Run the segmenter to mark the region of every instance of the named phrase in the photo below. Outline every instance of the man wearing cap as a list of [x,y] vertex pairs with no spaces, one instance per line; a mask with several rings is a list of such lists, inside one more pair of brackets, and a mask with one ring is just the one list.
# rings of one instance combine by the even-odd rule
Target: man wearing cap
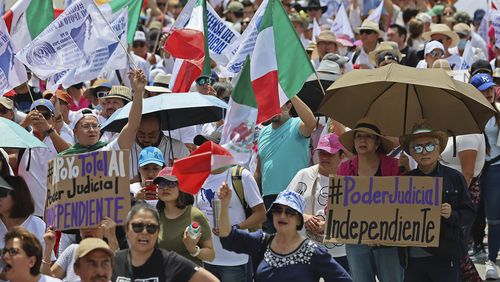
[[305,9],[307,13],[308,18],[312,21],[315,18],[319,25],[328,24],[332,24],[332,20],[327,18],[323,17],[323,15],[327,10],[328,6],[322,6],[319,0],[309,0],[307,6]]
[[298,36],[304,48],[307,48],[311,42],[311,41],[305,38],[305,32],[308,26],[308,22],[298,13],[297,12],[293,12],[293,13],[289,15],[290,21],[291,21]]
[[319,64],[323,57],[328,53],[337,53],[338,51],[338,43],[337,43],[335,34],[333,32],[329,30],[325,30],[320,32],[316,39],[316,46],[318,54],[318,58],[317,60],[313,60],[312,63],[315,68],[319,67]]
[[210,76],[205,75],[201,75],[195,80],[196,86],[196,91],[202,94],[216,96],[217,94],[214,88],[213,87],[215,80]]
[[416,67],[419,61],[416,50],[412,49],[406,44],[407,36],[407,29],[399,24],[392,24],[387,31],[386,36],[387,34],[387,40],[390,41],[396,42],[401,53],[405,57],[402,57],[400,64],[412,67]]
[[398,43],[391,41],[385,41],[380,43],[378,47],[373,51],[369,53],[370,62],[377,68],[393,63],[399,64],[403,57],[399,50]]
[[47,148],[34,148],[26,150],[20,150],[18,154],[18,168],[17,166],[18,175],[23,177],[31,191],[35,205],[35,210],[34,215],[43,218],[45,206],[47,187],[48,161],[57,156],[57,154],[69,148],[73,141],[73,135],[70,129],[62,122],[57,123],[54,115],[55,109],[51,101],[44,99],[38,99],[32,104],[31,109],[26,118],[24,124],[32,128],[31,133],[47,145]]
[[[110,91],[100,99],[103,101],[104,105],[103,111],[98,115],[98,120],[101,125],[117,110],[123,107],[128,103],[132,101],[132,93],[129,87],[123,86],[112,86]],[[110,132],[104,132],[101,137],[101,141],[110,142],[116,138],[119,134]]]
[[[462,69],[463,62],[463,58],[459,55],[455,54],[450,54],[449,48],[456,47],[459,41],[459,37],[456,32],[452,31],[446,24],[433,24],[430,31],[423,33],[422,37],[428,41],[437,41],[443,44],[445,53],[443,58],[447,60],[452,70],[458,70]],[[431,67],[432,65],[428,66]]]
[[[105,101],[101,99],[106,96],[111,89],[112,85],[108,80],[104,79],[96,79],[93,83],[91,87],[85,90],[84,95],[86,97],[90,100],[90,108],[96,111],[97,113],[101,113],[105,105]],[[102,122],[106,121],[104,119]]]
[[56,108],[57,102],[59,105],[59,115],[55,117],[56,121],[63,120],[66,125],[71,124],[72,119],[75,112],[70,110],[71,106],[72,99],[70,95],[65,91],[58,89],[55,93],[48,91],[44,91],[44,98],[49,99]]
[[[315,152],[318,154],[319,164],[300,170],[291,181],[287,189],[298,193],[305,197],[304,220],[304,225],[305,229],[301,230],[301,233],[311,239],[322,244],[324,236],[324,229],[326,220],[325,209],[326,211],[328,201],[326,196],[329,189],[329,175],[337,175],[337,169],[341,161],[345,158],[344,149],[336,134],[331,133],[321,137]],[[347,260],[346,252],[344,244],[324,244],[329,252],[343,268],[349,271]]]
[[460,281],[461,261],[465,254],[464,246],[463,229],[473,223],[475,215],[465,179],[459,171],[440,164],[440,155],[447,145],[448,137],[445,132],[432,129],[428,123],[422,120],[415,124],[411,134],[400,137],[399,141],[405,152],[410,155],[418,164],[417,168],[407,173],[408,176],[422,176],[439,177],[443,178],[442,203],[440,213],[441,217],[439,246],[434,248],[408,247],[408,263],[405,273],[405,281],[410,282],[430,281],[451,282]]
[[80,278],[81,282],[110,281],[112,274],[112,259],[114,255],[113,252],[103,239],[93,238],[89,238],[81,241],[75,253],[74,271]]
[[379,29],[379,25],[376,23],[367,19],[368,20],[363,21],[362,25],[356,29],[356,33],[360,34],[361,40],[363,44],[354,54],[352,59],[352,63],[362,69],[368,69],[376,67],[370,62],[368,54],[374,50],[375,50],[378,45],[378,38],[384,36],[384,32]]
[[154,54],[148,52],[149,45],[146,39],[146,34],[142,31],[136,31],[134,37],[133,43],[132,46],[132,50],[134,54],[140,57],[148,62],[148,67],[155,64],[160,61],[160,57],[158,55]]
[[243,16],[244,7],[242,3],[238,1],[234,0],[230,2],[229,3],[227,7],[224,11],[224,14],[225,20],[232,24],[233,29],[241,34],[241,23]]

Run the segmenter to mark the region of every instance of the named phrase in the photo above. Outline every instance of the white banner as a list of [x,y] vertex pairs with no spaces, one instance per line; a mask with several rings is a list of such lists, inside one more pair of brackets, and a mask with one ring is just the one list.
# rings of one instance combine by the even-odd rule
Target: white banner
[[[76,83],[96,78],[108,62],[115,65],[117,69],[122,68],[117,62],[110,61],[113,57],[114,52],[121,47],[113,32],[97,9],[97,7],[92,0],[80,0],[72,4],[34,40],[25,47],[15,56],[29,67],[40,79],[49,79],[48,84],[54,88],[61,83],[66,88]],[[127,10],[123,9],[112,15],[104,15],[112,24],[118,38],[127,37]]]
[[491,11],[491,15],[490,13],[492,23],[494,28],[495,34],[495,46],[500,48],[500,11]]
[[376,23],[379,24],[380,19],[383,11],[384,1],[385,0],[381,0],[381,1],[378,7],[372,11],[370,15],[367,18],[367,19]]
[[0,96],[9,91],[15,87],[27,81],[27,77],[26,70],[22,63],[15,57],[15,53],[14,48],[11,42],[11,39],[4,21],[3,22],[3,18],[0,22]]

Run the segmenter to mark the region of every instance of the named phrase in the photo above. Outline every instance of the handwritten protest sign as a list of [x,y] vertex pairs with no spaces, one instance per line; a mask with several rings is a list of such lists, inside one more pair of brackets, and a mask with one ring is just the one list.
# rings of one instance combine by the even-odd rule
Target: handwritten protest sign
[[130,209],[129,168],[129,153],[126,149],[122,151],[109,151],[93,152],[76,155],[57,157],[49,162],[47,185],[47,196],[45,218],[47,226],[53,225],[60,230],[67,230],[98,226],[103,217],[110,217],[119,225],[124,223],[127,214]]
[[366,244],[377,244],[397,246],[437,247],[439,243],[440,223],[440,212],[442,197],[442,178],[426,177],[330,177],[330,185],[327,218],[327,225],[325,231],[325,242],[332,243]]

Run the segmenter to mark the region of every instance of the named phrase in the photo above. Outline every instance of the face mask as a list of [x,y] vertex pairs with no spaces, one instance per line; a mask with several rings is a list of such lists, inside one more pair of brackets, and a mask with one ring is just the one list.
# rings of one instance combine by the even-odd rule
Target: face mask
[[338,50],[338,54],[342,56],[346,56],[348,52],[348,49],[344,47],[339,47]]
[[460,39],[458,45],[458,49],[463,50],[464,50],[467,43],[467,39]]

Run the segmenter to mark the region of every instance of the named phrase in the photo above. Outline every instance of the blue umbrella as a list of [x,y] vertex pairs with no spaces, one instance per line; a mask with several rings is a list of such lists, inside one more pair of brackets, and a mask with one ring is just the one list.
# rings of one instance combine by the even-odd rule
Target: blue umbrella
[[47,145],[31,134],[25,129],[16,123],[0,116],[0,131],[1,135],[0,140],[0,147],[7,148],[36,148],[38,147],[46,149]]
[[[173,94],[164,94],[144,99],[143,102],[143,109],[142,114],[155,113],[159,113],[161,118],[161,130],[171,130],[188,126],[207,123],[217,121],[223,119],[228,106],[225,102],[213,96],[196,93],[177,93]],[[129,103],[114,113],[101,128],[102,131],[120,132],[127,122],[131,106],[131,103]]]

